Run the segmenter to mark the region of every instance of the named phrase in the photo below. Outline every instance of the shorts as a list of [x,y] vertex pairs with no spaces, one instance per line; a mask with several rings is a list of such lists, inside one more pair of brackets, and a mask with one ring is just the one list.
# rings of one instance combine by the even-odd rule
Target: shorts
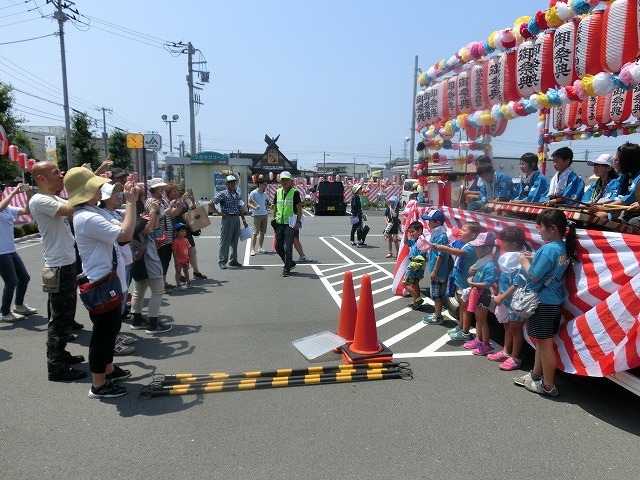
[[293,238],[296,239],[294,238],[299,238],[300,236],[300,229],[294,229],[294,233]]
[[527,321],[527,331],[530,337],[537,339],[546,339],[551,338],[558,333],[561,317],[561,311],[562,305],[539,304],[535,312]]
[[490,290],[483,288],[481,291],[478,306],[484,308],[489,309],[492,299],[492,295]]
[[525,319],[521,317],[515,312],[511,309],[510,305],[501,304],[495,306],[494,312],[499,323],[504,324],[511,322],[516,323],[522,323]]
[[435,280],[430,282],[430,298],[433,300],[442,300],[446,284],[446,278],[436,278]]
[[407,286],[411,286],[415,284],[418,284],[419,282],[423,277],[419,277],[411,276],[405,274],[402,280],[402,284]]
[[259,233],[266,234],[267,230],[268,220],[268,215],[253,216],[253,235],[257,235]]
[[190,266],[190,262],[186,262],[178,264],[178,269],[187,270],[188,270]]

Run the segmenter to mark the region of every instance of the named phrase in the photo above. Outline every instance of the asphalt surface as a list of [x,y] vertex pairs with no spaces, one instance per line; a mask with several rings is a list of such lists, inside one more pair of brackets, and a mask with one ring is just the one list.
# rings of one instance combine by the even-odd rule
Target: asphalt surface
[[[431,310],[428,300],[420,313],[406,309],[407,299],[391,297],[389,290],[394,263],[385,257],[382,212],[368,212],[371,229],[366,248],[353,249],[348,242],[348,217],[309,217],[301,238],[307,255],[316,261],[298,265],[290,278],[281,278],[281,260],[273,253],[249,257],[245,242],[240,244],[242,268],[217,268],[219,221],[216,217],[197,241],[200,270],[210,278],[196,281],[194,288],[165,295],[161,315],[174,328],[165,335],[152,337],[123,325],[123,332],[138,337],[133,355],[116,357],[116,363],[133,372],[127,396],[110,400],[89,399],[89,378],[76,383],[55,383],[47,381],[45,351],[46,319],[38,314],[16,324],[0,324],[1,420],[0,472],[5,479],[167,479],[171,478],[220,479],[418,479],[534,478],[629,479],[640,476],[640,399],[607,380],[558,375],[557,385],[562,395],[556,399],[544,398],[513,385],[511,378],[527,371],[501,372],[495,364],[445,342],[446,326],[422,326],[420,317]],[[413,380],[393,380],[148,398],[139,395],[155,374],[228,372],[341,364],[332,352],[310,362],[292,346],[292,341],[324,331],[336,332],[343,273],[352,269],[358,294],[362,273],[371,274],[379,341],[386,342],[398,357],[412,366]],[[17,245],[32,278],[25,302],[45,313],[47,300],[40,290],[41,246],[37,238]],[[68,350],[87,356],[90,324],[86,310],[79,304],[76,318],[86,327]]]

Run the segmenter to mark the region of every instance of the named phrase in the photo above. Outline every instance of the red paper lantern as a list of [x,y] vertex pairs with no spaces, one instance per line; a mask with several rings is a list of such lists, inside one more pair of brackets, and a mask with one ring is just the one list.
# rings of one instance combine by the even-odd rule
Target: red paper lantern
[[564,128],[575,129],[581,127],[583,124],[583,102],[573,102],[569,106],[565,111]]
[[520,96],[527,98],[532,94],[535,93],[534,84],[534,67],[535,63],[534,46],[535,44],[533,40],[527,40],[520,44],[517,50],[516,69],[516,87]]
[[563,124],[564,110],[567,108],[565,104],[552,108],[552,126],[554,130],[558,131],[564,128]]
[[6,132],[2,126],[0,124],[0,155],[6,155],[8,151],[9,141]]
[[619,73],[622,66],[628,62],[633,62],[637,58],[639,50],[638,29],[638,0],[616,0],[604,10],[602,22],[602,40],[600,44],[600,59],[603,70],[613,73]]
[[[596,97],[596,123],[603,125],[608,124],[611,120],[610,112],[611,102],[611,94]],[[584,111],[583,116],[584,118]],[[587,102],[587,100],[584,101]]]
[[27,155],[24,153],[19,153],[17,156],[17,160],[18,166],[22,171],[26,170],[27,166]]
[[565,86],[572,85],[574,81],[578,79],[575,68],[575,52],[576,38],[579,20],[575,18],[560,26],[555,32],[553,44],[553,72],[555,83],[560,86]]
[[502,97],[503,89],[502,81],[503,81],[502,71],[500,63],[500,56],[496,56],[485,61],[483,65],[483,75],[485,79],[487,88],[487,100],[489,105],[493,105],[503,103]]
[[414,104],[416,120],[417,128],[420,129],[424,128],[427,124],[426,108],[425,99],[425,91],[421,91],[417,93]]
[[452,76],[446,80],[446,90],[445,103],[447,107],[448,116],[442,118],[445,121],[455,117],[459,114],[457,99],[457,76]]
[[576,41],[576,47],[575,64],[576,72],[579,78],[583,78],[587,74],[595,75],[602,71],[600,59],[600,48],[603,11],[599,10],[595,10],[580,21],[577,32]]
[[472,113],[470,78],[468,70],[457,74],[456,87],[457,109],[458,114],[463,113]]
[[32,159],[28,159],[27,163],[27,167],[30,174],[31,173],[33,168],[36,163],[36,160]]
[[450,117],[449,103],[448,102],[450,82],[447,79],[442,82],[439,90],[438,107],[438,120],[448,120]]
[[513,50],[503,55],[500,59],[500,69],[502,78],[501,82],[502,86],[502,103],[506,103],[510,101],[517,101],[520,97],[517,87],[517,70],[516,66],[517,58],[517,52]]
[[598,121],[598,110],[597,105],[599,97],[590,97],[583,101],[583,123],[588,126],[594,126],[599,123],[603,123]]
[[640,83],[631,91],[632,98],[631,96],[631,114],[636,118],[640,118]]
[[19,148],[15,145],[9,145],[8,150],[8,155],[11,161],[12,161],[16,162],[18,157],[19,152]]
[[430,125],[437,121],[439,117],[439,106],[441,89],[443,88],[441,83],[437,83],[431,86],[430,86],[424,91],[423,106],[426,125]]
[[610,114],[611,120],[617,123],[625,121],[631,116],[631,91],[626,91],[621,88],[616,88],[610,95],[611,98],[610,103]]
[[535,42],[534,75],[534,90],[537,92],[545,92],[555,86],[553,69],[554,61],[553,54],[554,30],[549,30],[538,36]]

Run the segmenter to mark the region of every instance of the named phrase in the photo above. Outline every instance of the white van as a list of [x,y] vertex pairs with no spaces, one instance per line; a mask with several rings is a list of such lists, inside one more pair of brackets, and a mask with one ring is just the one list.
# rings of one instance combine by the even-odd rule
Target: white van
[[401,195],[400,204],[401,208],[404,208],[409,200],[409,196],[413,193],[413,185],[419,181],[416,179],[405,179]]

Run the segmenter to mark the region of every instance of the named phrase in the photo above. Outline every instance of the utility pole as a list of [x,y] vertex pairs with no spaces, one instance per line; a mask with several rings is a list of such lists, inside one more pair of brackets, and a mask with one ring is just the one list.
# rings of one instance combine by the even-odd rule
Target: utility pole
[[191,153],[192,155],[196,153],[196,145],[195,122],[195,113],[194,92],[193,69],[193,54],[195,50],[190,41],[187,46],[188,64],[188,73],[187,78],[189,101],[190,132],[190,141]]
[[66,145],[67,169],[73,168],[71,134],[70,110],[69,106],[65,48],[64,37],[64,22],[69,19],[78,20],[75,16],[63,12],[63,9],[67,9],[77,15],[78,11],[72,8],[75,4],[69,0],[47,0],[47,3],[52,3],[57,9],[53,16],[58,22],[60,43],[62,74],[63,98],[63,105],[65,117],[65,141]]
[[105,154],[105,159],[108,155],[108,136],[106,128],[106,112],[112,113],[113,110],[109,108],[103,107],[98,107],[95,109],[99,111],[101,110],[102,111],[103,121],[103,134]]

